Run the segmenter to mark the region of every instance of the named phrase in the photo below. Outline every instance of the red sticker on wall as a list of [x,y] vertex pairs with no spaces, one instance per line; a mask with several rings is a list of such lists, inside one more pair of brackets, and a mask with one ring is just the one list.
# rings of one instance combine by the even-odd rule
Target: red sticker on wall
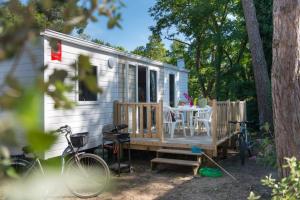
[[62,55],[62,50],[61,41],[57,41],[57,45],[56,43],[57,47],[55,51],[52,47],[51,50],[51,60],[56,60],[61,61]]

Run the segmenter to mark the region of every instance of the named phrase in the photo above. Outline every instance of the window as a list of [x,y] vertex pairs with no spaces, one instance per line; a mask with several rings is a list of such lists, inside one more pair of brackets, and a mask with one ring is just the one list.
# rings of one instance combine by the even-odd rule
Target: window
[[157,102],[157,72],[152,70],[150,70],[150,102]]
[[[79,86],[78,84],[79,92],[79,101],[97,101],[97,93],[95,93],[89,90],[83,81],[79,81]],[[97,68],[96,66],[92,66],[92,70],[93,76],[95,76],[97,81]]]

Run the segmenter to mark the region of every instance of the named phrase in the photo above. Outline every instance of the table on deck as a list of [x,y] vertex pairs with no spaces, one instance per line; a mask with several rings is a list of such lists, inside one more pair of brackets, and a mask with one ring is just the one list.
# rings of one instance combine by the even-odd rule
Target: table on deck
[[194,112],[198,112],[198,111],[202,112],[206,112],[207,111],[208,113],[209,106],[207,106],[203,108],[198,107],[194,106],[190,106],[189,105],[185,106],[180,106],[173,108],[171,108],[175,111],[182,112],[186,112],[187,115],[189,115],[189,124],[188,124],[190,131],[192,137],[194,134],[194,130],[195,128],[193,122],[193,118]]

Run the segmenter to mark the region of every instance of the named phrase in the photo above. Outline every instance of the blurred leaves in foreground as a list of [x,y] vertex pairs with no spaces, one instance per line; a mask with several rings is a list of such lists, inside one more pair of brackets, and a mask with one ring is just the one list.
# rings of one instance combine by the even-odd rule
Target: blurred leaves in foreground
[[[37,58],[32,55],[27,47],[28,44],[34,44],[39,41],[40,33],[47,28],[68,34],[74,31],[81,33],[88,22],[95,22],[102,16],[107,18],[107,28],[121,27],[119,23],[121,17],[120,8],[124,6],[122,0],[105,0],[101,1],[89,0],[73,0],[69,1],[51,0],[30,0],[26,1],[12,0],[0,1],[0,62],[9,60],[13,60],[6,74],[4,74],[5,80],[0,83],[0,181],[4,170],[8,170],[10,153],[7,146],[13,147],[25,145],[24,141],[29,145],[32,151],[38,154],[45,152],[56,141],[56,136],[50,133],[45,133],[43,125],[42,97],[45,94],[52,98],[54,102],[55,108],[71,109],[76,103],[67,98],[67,94],[74,89],[74,81],[83,81],[87,88],[96,93],[101,91],[97,84],[96,78],[93,77],[91,65],[89,61],[89,57],[83,55],[79,56],[77,63],[69,67],[79,72],[71,74],[66,70],[62,69],[56,69],[44,80],[44,71],[48,66],[39,66],[36,62]],[[29,52],[32,65],[38,75],[30,87],[24,86],[20,80],[15,75],[21,56],[23,52]]]

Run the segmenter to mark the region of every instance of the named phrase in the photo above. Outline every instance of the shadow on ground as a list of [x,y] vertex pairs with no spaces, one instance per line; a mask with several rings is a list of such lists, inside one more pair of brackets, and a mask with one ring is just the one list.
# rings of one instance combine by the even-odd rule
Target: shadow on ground
[[271,173],[275,174],[274,169],[266,168],[256,163],[256,160],[248,160],[245,166],[241,166],[238,157],[233,156],[219,162],[224,167],[240,181],[236,182],[226,175],[219,178],[197,177],[192,177],[192,169],[186,167],[174,166],[160,166],[157,171],[151,172],[149,159],[139,159],[134,161],[135,172],[131,174],[124,174],[119,177],[113,177],[113,188],[111,188],[109,192],[102,195],[100,199],[145,200],[151,199],[162,200],[184,199],[188,200],[192,199],[207,200],[235,200],[247,199],[247,198],[251,190],[262,196],[262,199],[270,199],[270,191],[267,187],[262,186],[260,180]]
[[[224,167],[240,181],[238,182],[233,181],[229,176],[225,175],[219,178],[195,177],[192,174],[192,169],[186,167],[174,166],[159,166],[157,171],[152,172],[150,169],[150,160],[154,155],[143,154],[133,158],[135,158],[133,164],[136,172],[129,174],[123,174],[119,177],[113,175],[111,187],[108,191],[96,198],[91,199],[118,200],[182,200],[180,199],[189,200],[240,200],[247,199],[247,198],[251,190],[262,196],[262,199],[270,199],[270,191],[267,187],[262,186],[260,180],[271,173],[275,175],[275,170],[257,164],[255,160],[248,160],[245,166],[241,166],[237,156],[233,156],[218,162]],[[75,198],[65,198],[68,199],[77,199]]]

